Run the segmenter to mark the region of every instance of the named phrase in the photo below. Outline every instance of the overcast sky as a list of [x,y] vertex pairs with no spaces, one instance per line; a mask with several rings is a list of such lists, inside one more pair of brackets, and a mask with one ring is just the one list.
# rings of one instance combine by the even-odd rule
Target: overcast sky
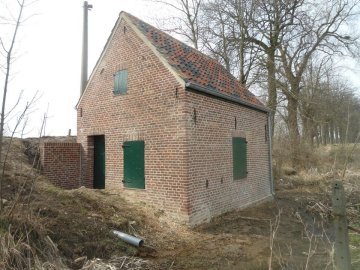
[[[8,94],[8,109],[15,103],[20,91],[24,89],[23,103],[28,100],[38,91],[41,97],[34,107],[34,111],[29,117],[26,136],[37,136],[40,129],[43,114],[48,110],[48,119],[46,125],[46,135],[67,135],[69,129],[72,129],[72,134],[76,134],[76,114],[75,107],[80,94],[80,75],[81,61],[83,6],[83,0],[39,0],[24,10],[26,18],[30,16],[20,28],[16,50],[16,59],[12,67],[12,76]],[[119,13],[123,10],[148,21],[154,17],[155,7],[146,1],[140,0],[93,0],[88,2],[93,5],[93,9],[89,12],[89,76],[118,17]],[[8,3],[15,0],[2,0],[0,4],[1,14],[7,7],[14,12],[14,6],[10,6]],[[12,32],[4,26],[0,29],[2,33],[0,36],[4,39],[4,35],[8,33],[7,40]],[[18,111],[23,108],[19,104]],[[0,81],[3,85],[3,76]]]
[[[80,91],[80,77],[82,36],[83,0],[39,0],[25,9],[25,17],[29,17],[20,29],[16,51],[16,60],[13,65],[11,82],[9,86],[9,109],[14,104],[21,90],[24,90],[23,102],[30,99],[37,90],[42,95],[34,107],[35,111],[31,115],[28,122],[25,136],[37,136],[40,130],[42,115],[48,110],[48,118],[46,126],[46,135],[67,135],[68,130],[72,128],[72,134],[76,135],[76,115],[75,106],[78,100]],[[124,10],[154,25],[154,17],[165,17],[169,13],[145,0],[88,0],[89,4],[93,4],[93,9],[89,13],[89,76],[102,50],[120,12]],[[358,78],[359,71],[357,67],[350,63],[345,65],[351,68],[348,72],[350,79],[360,87],[360,82]],[[15,0],[1,0],[0,7],[0,13],[7,9],[5,4]],[[5,26],[0,25],[0,35],[3,39],[10,31],[4,33]],[[3,78],[0,74],[0,80],[3,84]],[[13,6],[8,8],[13,10]],[[21,106],[17,107],[21,110]]]

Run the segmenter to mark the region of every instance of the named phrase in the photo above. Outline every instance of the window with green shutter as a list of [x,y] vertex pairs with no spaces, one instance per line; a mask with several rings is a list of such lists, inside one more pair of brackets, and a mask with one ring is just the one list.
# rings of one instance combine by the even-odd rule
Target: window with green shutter
[[114,76],[114,89],[113,93],[116,94],[125,94],[127,91],[127,87],[128,71],[126,70],[119,70],[121,71],[117,71]]
[[145,147],[144,141],[127,141],[123,143],[123,153],[124,177],[123,181],[125,187],[132,188],[145,189],[145,160],[144,145]]
[[234,180],[244,179],[247,175],[247,142],[245,138],[239,137],[233,137],[232,140],[233,160],[233,174]]

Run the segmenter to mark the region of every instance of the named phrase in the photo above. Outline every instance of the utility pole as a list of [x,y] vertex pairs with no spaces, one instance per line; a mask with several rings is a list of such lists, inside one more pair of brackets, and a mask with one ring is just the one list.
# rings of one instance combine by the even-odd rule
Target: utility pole
[[87,1],[84,1],[84,5],[83,7],[84,11],[83,16],[83,31],[82,52],[82,58],[81,73],[81,77],[80,96],[81,96],[85,89],[87,83],[88,77],[88,73],[87,75],[88,69],[88,11],[92,9],[94,7],[91,5],[89,5]]

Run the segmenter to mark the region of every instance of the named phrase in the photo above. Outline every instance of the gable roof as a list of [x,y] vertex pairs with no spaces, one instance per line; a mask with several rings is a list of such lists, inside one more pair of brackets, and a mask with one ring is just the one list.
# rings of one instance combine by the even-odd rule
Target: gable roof
[[231,98],[234,102],[237,100],[249,105],[253,105],[257,107],[261,110],[267,110],[264,105],[229,72],[218,62],[214,59],[189,46],[134,16],[125,12],[121,12],[127,17],[166,60],[174,71],[184,80],[187,87],[197,90],[203,90],[209,94],[213,93],[218,96]]
[[[94,73],[101,61],[115,33],[122,18],[134,26],[133,28],[147,44],[150,48],[170,70],[178,80],[182,82],[185,87],[229,100],[261,111],[268,112],[269,110],[247,89],[229,72],[218,62],[214,59],[189,46],[134,16],[126,12],[122,11],[119,16],[98,60],[90,76],[88,82],[92,79]],[[78,106],[87,89],[87,85],[76,106]]]

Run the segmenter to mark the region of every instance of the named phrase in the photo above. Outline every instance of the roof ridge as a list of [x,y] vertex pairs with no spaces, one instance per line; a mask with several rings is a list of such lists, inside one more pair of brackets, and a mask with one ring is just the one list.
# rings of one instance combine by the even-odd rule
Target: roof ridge
[[[131,21],[131,16],[142,23],[146,24],[151,27],[158,30],[160,32],[165,35],[169,38],[187,47],[192,50],[196,53],[198,53],[205,57],[206,57],[212,60],[217,61],[217,60],[210,56],[204,53],[181,40],[175,38],[165,31],[154,26],[137,17],[127,12],[123,11],[122,11],[126,16],[130,17],[131,22],[136,26],[132,20]],[[221,64],[220,62],[219,64]]]
[[259,106],[265,107],[243,84],[220,63],[215,59],[205,54],[183,42],[173,37],[167,33],[159,29],[129,13],[124,12],[125,17],[137,28],[154,47],[173,69],[186,83],[190,83],[190,85],[199,85],[200,87],[209,89],[253,104]]
[[[127,21],[140,38],[145,42],[169,70],[184,87],[193,89],[230,100],[234,101],[257,110],[267,112],[268,110],[256,97],[253,93],[248,90],[243,84],[220,63],[215,59],[209,56],[181,41],[173,37],[169,34],[149,24],[129,13],[122,11],[119,16],[89,79],[91,81],[95,71],[98,67],[122,18]],[[88,85],[80,98],[77,107],[81,101],[87,89]]]

